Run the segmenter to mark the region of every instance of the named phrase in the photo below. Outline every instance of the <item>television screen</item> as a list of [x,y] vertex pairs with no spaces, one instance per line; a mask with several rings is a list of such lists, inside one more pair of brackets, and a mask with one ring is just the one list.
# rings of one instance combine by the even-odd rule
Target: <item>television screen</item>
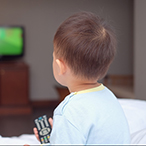
[[24,31],[23,27],[12,26],[8,27],[4,27],[0,26],[0,58],[3,59],[11,59],[17,57],[23,56],[24,48]]

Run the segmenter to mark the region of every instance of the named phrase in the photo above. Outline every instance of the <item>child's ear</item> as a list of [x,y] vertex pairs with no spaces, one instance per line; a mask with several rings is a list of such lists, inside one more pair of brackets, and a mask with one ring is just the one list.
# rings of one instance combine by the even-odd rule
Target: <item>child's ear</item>
[[59,75],[63,75],[66,71],[66,67],[65,63],[61,60],[60,59],[56,59],[56,63],[58,64],[59,70]]

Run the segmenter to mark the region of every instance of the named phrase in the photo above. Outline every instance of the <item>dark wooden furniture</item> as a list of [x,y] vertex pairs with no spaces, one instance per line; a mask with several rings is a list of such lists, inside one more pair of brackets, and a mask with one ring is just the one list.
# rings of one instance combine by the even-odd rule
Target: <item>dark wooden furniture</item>
[[104,78],[104,82],[103,82],[105,86],[106,86],[119,98],[130,98],[134,99],[135,98],[134,91],[133,76],[134,75],[108,75]]
[[70,94],[69,90],[68,89],[68,88],[60,86],[55,86],[55,88],[58,94],[59,98],[59,102],[63,101],[66,96]]
[[28,114],[32,112],[29,99],[29,68],[27,64],[23,62],[0,62],[0,115],[15,114]]

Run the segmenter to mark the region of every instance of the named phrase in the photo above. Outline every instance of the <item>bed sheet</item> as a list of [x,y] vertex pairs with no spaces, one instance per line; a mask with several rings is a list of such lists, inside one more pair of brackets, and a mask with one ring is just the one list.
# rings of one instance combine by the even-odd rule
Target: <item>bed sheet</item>
[[130,130],[130,134],[132,134],[136,132],[146,128],[146,101],[142,100],[132,99],[118,99],[118,100],[122,107],[124,111],[126,118],[127,118]]
[[142,130],[136,132],[132,134],[131,135],[131,144],[144,144],[145,146],[146,142],[146,129],[142,129]]
[[5,145],[3,144],[7,145],[5,144],[10,145],[14,144],[17,145],[21,145],[28,144],[33,145],[31,144],[40,145],[40,143],[36,138],[34,134],[23,134],[23,135],[16,137],[17,136],[9,137],[1,137],[0,135],[0,145]]

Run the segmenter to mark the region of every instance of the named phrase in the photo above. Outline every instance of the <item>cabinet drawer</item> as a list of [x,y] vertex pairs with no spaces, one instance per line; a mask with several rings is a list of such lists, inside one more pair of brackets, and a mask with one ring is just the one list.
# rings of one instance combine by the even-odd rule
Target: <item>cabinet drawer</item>
[[1,68],[0,71],[0,105],[27,105],[29,102],[28,96],[29,98],[28,91],[28,85],[29,87],[28,78],[28,69],[27,67],[23,68],[22,67],[20,68]]

